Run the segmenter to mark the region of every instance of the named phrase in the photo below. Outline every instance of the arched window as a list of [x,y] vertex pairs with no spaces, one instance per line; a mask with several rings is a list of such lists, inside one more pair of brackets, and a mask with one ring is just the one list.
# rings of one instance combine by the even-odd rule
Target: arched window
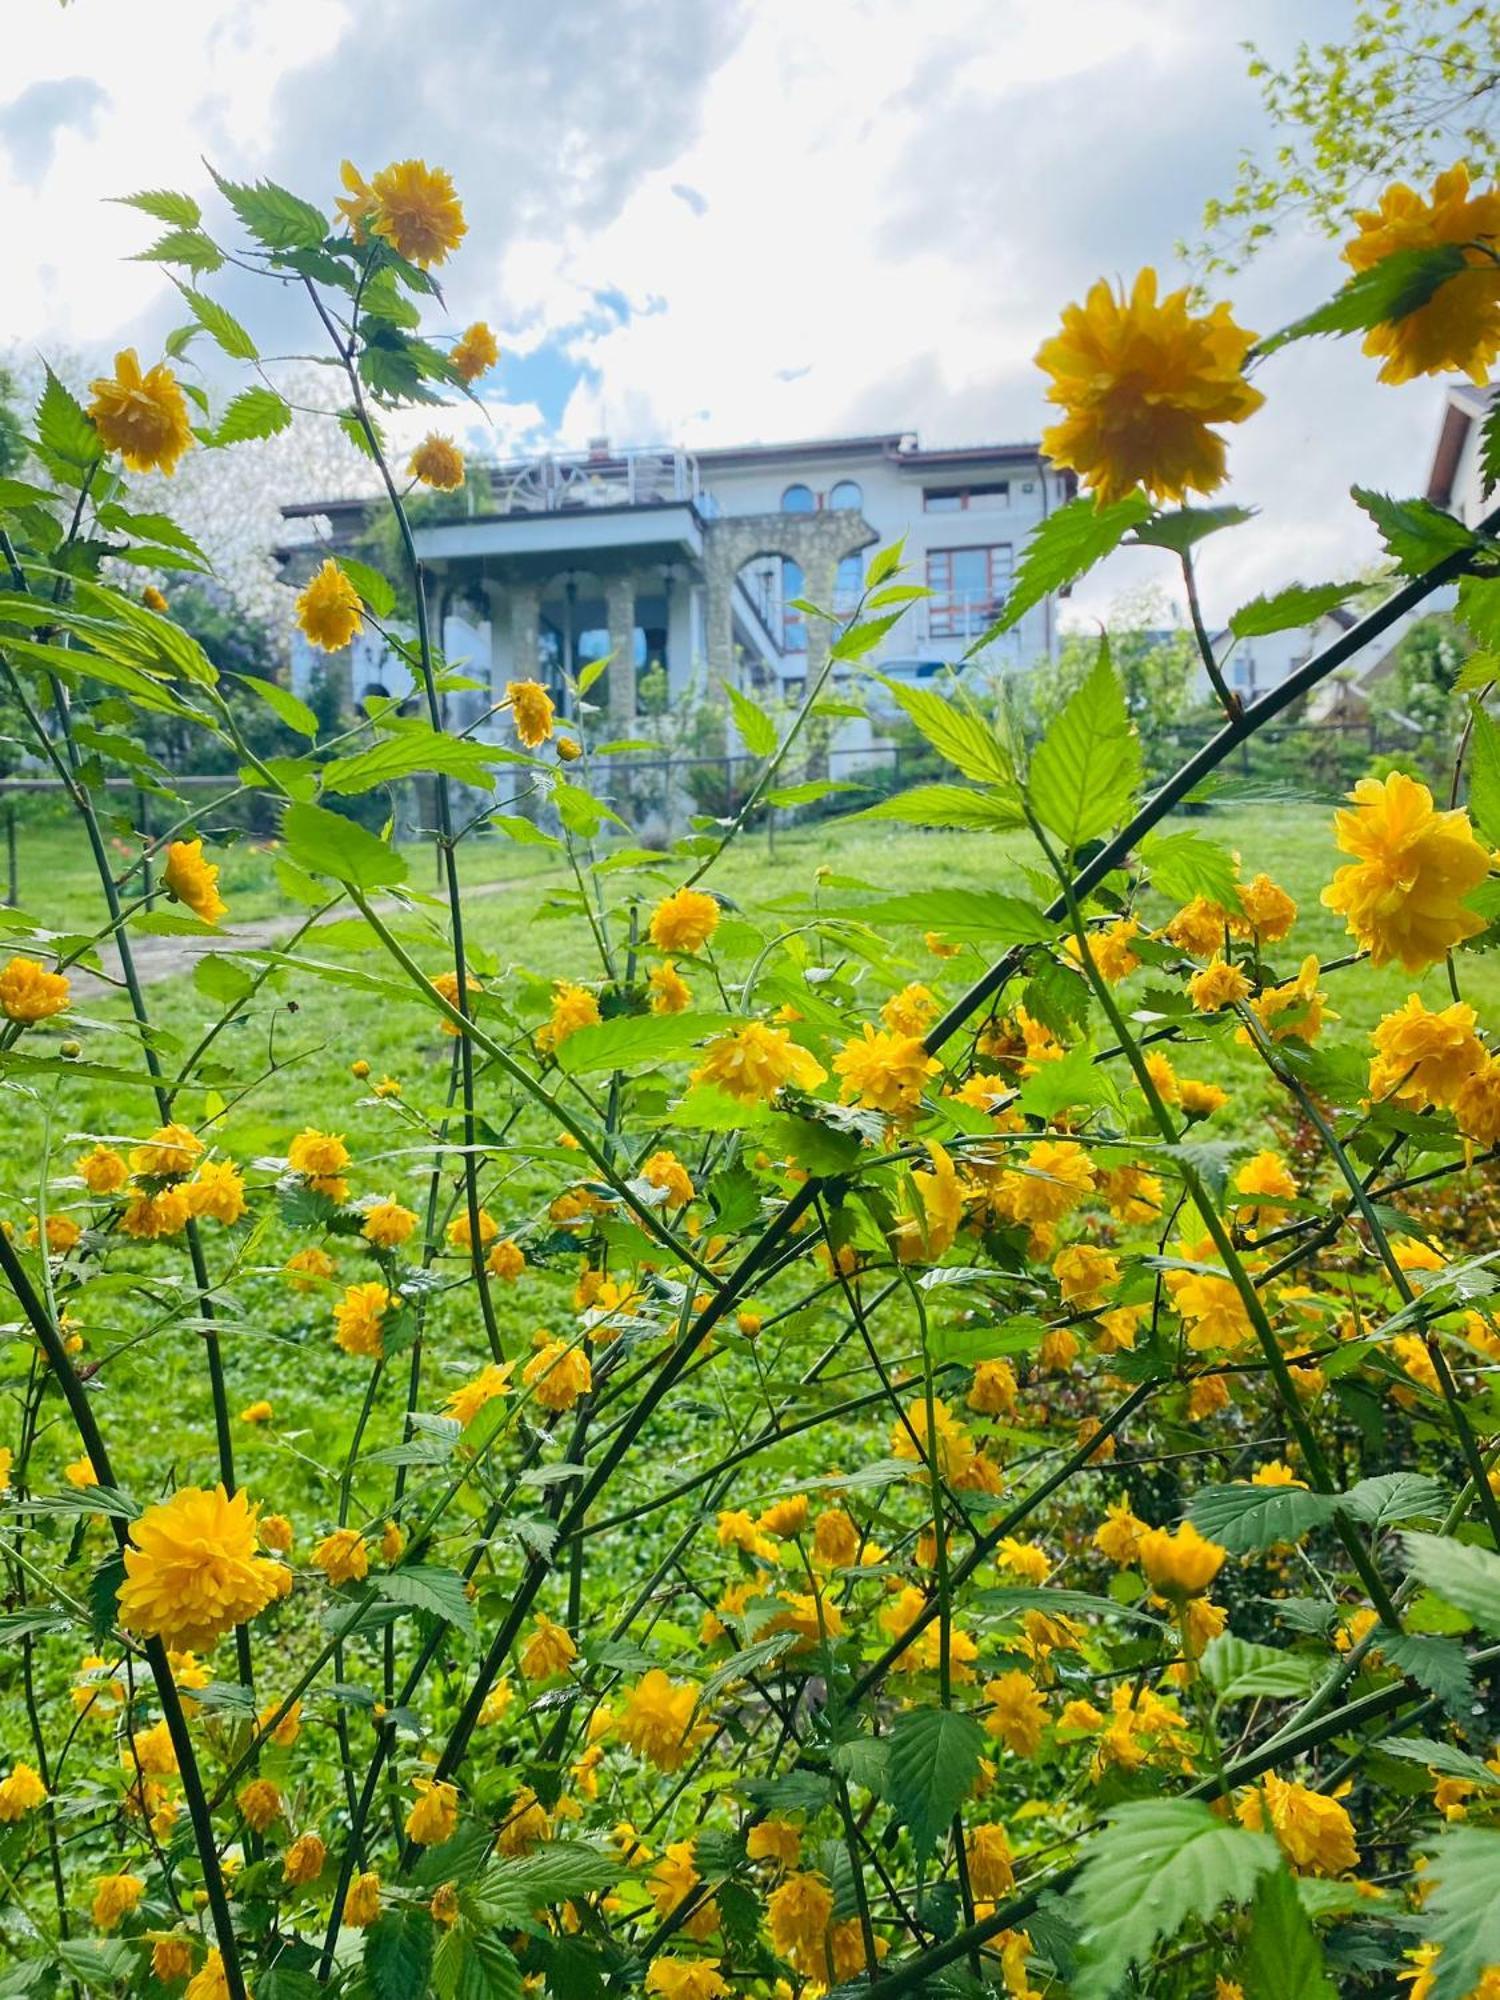
[[858,511],[862,506],[862,490],[859,484],[852,480],[841,480],[834,485],[828,494],[828,504],[831,509]]
[[782,650],[786,653],[806,652],[807,638],[805,615],[793,607],[793,600],[801,596],[806,586],[802,567],[790,558],[783,558],[781,568]]
[[815,511],[815,499],[812,491],[806,484],[794,483],[784,490],[781,500],[781,511],[787,513],[809,513]]
[[856,553],[839,559],[835,576],[834,609],[836,613],[847,614],[853,611],[857,605],[864,586],[864,566],[862,556]]

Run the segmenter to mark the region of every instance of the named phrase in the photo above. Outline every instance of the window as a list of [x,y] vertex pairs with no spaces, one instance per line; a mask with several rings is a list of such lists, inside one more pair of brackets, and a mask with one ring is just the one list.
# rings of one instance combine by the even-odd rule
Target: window
[[792,607],[792,600],[801,596],[804,589],[804,574],[800,565],[788,558],[783,558],[781,569],[782,649],[784,653],[805,653],[808,648],[805,615]]
[[864,587],[864,563],[860,554],[852,554],[840,559],[836,569],[833,609],[837,614],[846,615],[853,612],[858,603]]
[[781,500],[781,511],[787,513],[809,513],[815,511],[815,500],[811,489],[804,484],[794,483],[784,490]]
[[996,615],[1009,588],[1012,571],[1012,551],[1009,545],[930,550],[927,556],[927,585],[932,594],[928,605],[930,633],[935,637],[966,637],[979,635]]
[[828,494],[828,506],[835,510],[859,510],[862,505],[862,489],[857,482],[850,480],[841,480],[834,485]]
[[1002,510],[1008,507],[1010,495],[1009,482],[1000,481],[962,487],[942,488],[923,488],[923,510],[930,513],[949,513]]

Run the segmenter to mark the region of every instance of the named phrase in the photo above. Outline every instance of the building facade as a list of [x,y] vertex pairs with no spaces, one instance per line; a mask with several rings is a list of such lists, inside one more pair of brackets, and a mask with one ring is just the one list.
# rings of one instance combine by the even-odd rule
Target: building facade
[[[609,657],[608,679],[589,695],[623,732],[638,714],[642,677],[664,674],[671,699],[695,684],[731,682],[749,692],[795,698],[826,663],[831,627],[798,607],[804,599],[845,616],[854,609],[871,555],[904,537],[908,576],[930,588],[861,666],[918,681],[957,663],[1005,602],[1019,551],[1031,531],[1075,491],[1071,475],[1049,467],[1034,443],[925,451],[911,433],[701,451],[612,449],[599,440],[586,452],[475,468],[450,517],[423,512],[416,544],[432,580],[446,657],[481,685],[457,703],[456,725],[469,728],[501,699],[507,679],[540,679],[567,713],[567,683],[592,661]],[[324,554],[357,549],[378,503],[352,500],[298,503],[283,512],[313,532],[280,551],[288,580],[299,583]],[[372,694],[407,695],[411,678],[399,656],[366,634],[335,663],[353,703]],[[1032,608],[986,657],[989,669],[1022,667],[1055,654],[1056,606],[1048,600]],[[293,685],[304,687],[314,663],[298,633],[293,644]]]

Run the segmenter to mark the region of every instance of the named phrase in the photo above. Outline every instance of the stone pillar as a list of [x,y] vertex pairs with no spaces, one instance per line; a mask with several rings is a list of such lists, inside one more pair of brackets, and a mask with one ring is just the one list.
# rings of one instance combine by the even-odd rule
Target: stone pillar
[[[832,610],[836,584],[836,561],[832,556],[821,554],[808,556],[804,569],[804,582],[802,594],[811,602],[827,610]],[[809,617],[806,621],[807,633],[807,678],[810,685],[826,664],[829,645],[830,626],[823,620]]]
[[735,573],[722,551],[715,549],[707,562],[704,598],[704,662],[710,684],[727,684],[735,680],[735,661],[733,631],[732,590]]
[[604,589],[607,627],[612,658],[608,676],[608,705],[611,727],[617,731],[633,724],[636,714],[635,616],[636,586],[634,576],[606,578]]
[[511,678],[518,680],[536,680],[539,676],[539,648],[538,625],[541,597],[540,586],[530,583],[517,583],[509,589],[511,632]]

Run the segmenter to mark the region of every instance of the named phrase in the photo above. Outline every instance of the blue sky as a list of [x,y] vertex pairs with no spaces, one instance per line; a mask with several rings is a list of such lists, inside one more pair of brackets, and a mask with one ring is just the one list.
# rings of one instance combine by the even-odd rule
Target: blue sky
[[[152,0],[149,35],[120,0],[13,0],[0,102],[0,193],[12,254],[0,344],[62,349],[86,364],[128,342],[148,351],[182,315],[161,268],[129,261],[153,226],[100,196],[144,186],[188,187],[221,216],[201,156],[237,179],[267,174],[328,203],[345,155],[367,169],[415,153],[450,167],[466,202],[471,234],[444,278],[453,328],[481,314],[497,326],[505,352],[465,442],[498,452],[612,439],[705,444],[873,429],[916,430],[930,443],[1035,437],[1047,416],[1032,355],[1065,303],[1101,274],[1128,278],[1146,261],[1173,277],[1173,240],[1192,233],[1205,195],[1226,189],[1239,151],[1269,140],[1240,44],[1253,38],[1274,55],[1348,24],[1350,0],[921,0],[573,0],[564,8],[497,0]],[[1278,355],[1264,372],[1267,409],[1233,439],[1234,497],[1264,510],[1254,529],[1222,538],[1207,560],[1205,586],[1216,615],[1256,589],[1350,573],[1377,552],[1346,491],[1354,479],[1408,493],[1422,488],[1443,392],[1433,383],[1391,393],[1352,347]],[[1242,321],[1264,331],[1314,304],[1339,282],[1335,248],[1292,230],[1229,291]],[[267,351],[305,352],[313,336],[296,299],[227,275],[226,302],[255,323]],[[1100,588],[1144,581],[1127,561]]]

